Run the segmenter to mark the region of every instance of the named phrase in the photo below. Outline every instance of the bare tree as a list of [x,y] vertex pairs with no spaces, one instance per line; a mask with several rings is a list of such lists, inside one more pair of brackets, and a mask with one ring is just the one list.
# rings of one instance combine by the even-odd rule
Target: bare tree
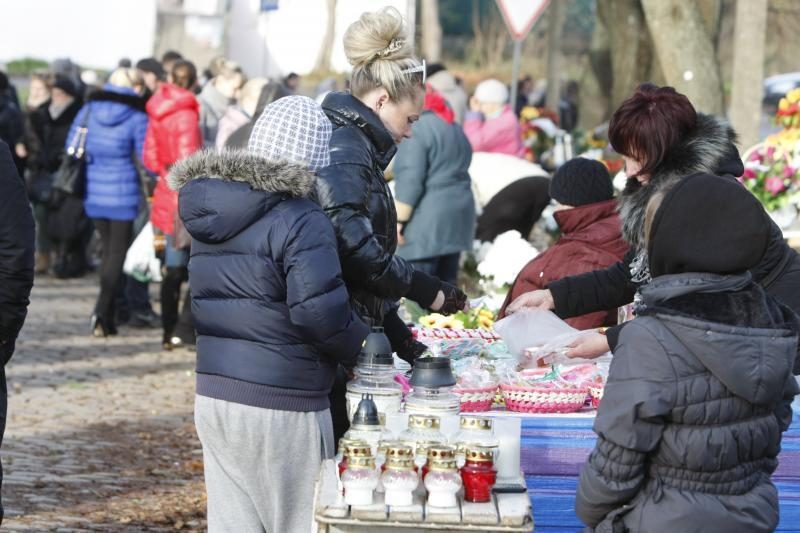
[[736,6],[736,17],[734,39],[734,54],[732,80],[732,90],[729,114],[732,124],[739,134],[741,148],[747,148],[758,142],[761,111],[761,102],[763,95],[764,57],[766,36],[767,0],[738,0]]
[[334,46],[335,34],[337,0],[327,0],[326,10],[327,12],[327,20],[325,34],[315,64],[314,71],[328,73],[331,69],[331,57]]
[[494,67],[500,64],[509,42],[509,37],[507,29],[495,3],[490,3],[490,10],[488,16],[481,16],[480,7],[480,2],[474,0],[472,14],[472,26],[474,38],[473,43],[473,54],[477,61],[479,67]]
[[441,61],[442,39],[442,29],[439,18],[439,11],[438,0],[421,0],[421,5],[422,53],[426,60],[433,63]]
[[660,0],[641,0],[643,10],[658,59],[667,83],[673,86],[679,91],[686,94],[699,111],[721,115],[723,111],[723,98],[721,81],[714,46],[697,4],[692,0],[674,0],[667,2]]
[[[548,48],[546,107],[554,110],[558,110],[560,99],[560,82],[561,70],[560,66],[561,56],[561,43],[562,39],[564,22],[566,11],[565,0],[554,0],[549,5]],[[519,80],[512,80],[514,84]],[[516,105],[513,101],[511,105]]]

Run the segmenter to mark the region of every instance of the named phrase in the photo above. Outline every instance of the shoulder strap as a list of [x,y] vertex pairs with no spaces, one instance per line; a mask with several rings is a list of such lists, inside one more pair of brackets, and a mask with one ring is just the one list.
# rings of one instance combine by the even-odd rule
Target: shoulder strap
[[67,150],[67,154],[80,160],[85,154],[85,149],[88,130],[88,124],[91,111],[91,105],[87,102],[86,106],[86,111]]

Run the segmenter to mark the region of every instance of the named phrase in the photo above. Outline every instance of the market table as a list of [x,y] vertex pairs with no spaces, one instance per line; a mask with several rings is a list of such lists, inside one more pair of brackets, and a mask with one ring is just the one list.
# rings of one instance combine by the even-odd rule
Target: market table
[[[518,415],[522,420],[521,465],[532,504],[536,532],[578,532],[582,526],[574,511],[575,498],[580,471],[588,455],[594,447],[596,437],[592,430],[595,411],[587,411],[569,415]],[[791,427],[784,433],[778,469],[772,477],[778,489],[780,501],[780,521],[777,531],[800,531],[800,415],[796,410]],[[513,416],[513,413],[504,413],[496,416]]]

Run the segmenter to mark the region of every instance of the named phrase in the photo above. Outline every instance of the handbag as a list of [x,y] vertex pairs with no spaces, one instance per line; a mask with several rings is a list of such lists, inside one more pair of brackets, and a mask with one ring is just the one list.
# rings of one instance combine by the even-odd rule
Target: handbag
[[87,110],[81,123],[78,127],[74,136],[66,152],[62,157],[60,165],[54,175],[49,202],[49,206],[54,209],[59,207],[66,197],[73,196],[83,198],[86,191],[86,154],[85,149],[88,130],[88,123],[91,109],[87,104]]

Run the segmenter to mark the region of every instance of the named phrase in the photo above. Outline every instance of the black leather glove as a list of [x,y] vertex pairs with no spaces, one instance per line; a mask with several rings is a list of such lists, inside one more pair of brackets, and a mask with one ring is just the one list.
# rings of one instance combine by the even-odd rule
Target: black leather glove
[[416,340],[412,337],[408,337],[395,349],[398,357],[410,364],[413,368],[416,359],[424,354],[429,349],[426,345]]
[[396,308],[385,315],[383,325],[385,333],[389,339],[393,349],[399,357],[413,366],[414,360],[427,350],[427,346],[415,340],[409,328],[399,317]]
[[448,283],[442,282],[441,285],[440,290],[444,293],[445,299],[444,303],[440,309],[436,310],[439,314],[448,315],[453,314],[464,309],[467,301],[467,295],[457,287]]

